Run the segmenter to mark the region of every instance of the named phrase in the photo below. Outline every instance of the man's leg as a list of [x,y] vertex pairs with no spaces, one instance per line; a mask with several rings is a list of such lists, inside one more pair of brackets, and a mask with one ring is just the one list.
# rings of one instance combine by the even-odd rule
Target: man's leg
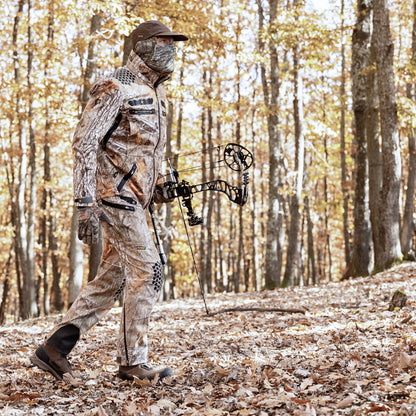
[[124,277],[117,252],[109,242],[107,238],[104,238],[104,250],[101,263],[95,279],[88,283],[66,314],[60,324],[54,327],[50,333],[45,343],[41,345],[31,357],[32,363],[44,370],[49,372],[58,379],[62,379],[64,373],[73,373],[70,365],[66,358],[75,345],[78,340],[80,335],[88,331],[113,305],[122,292],[124,284]]
[[141,206],[136,206],[134,211],[120,211],[118,221],[121,226],[111,230],[109,237],[111,243],[117,249],[125,278],[123,306],[118,346],[118,361],[120,365],[119,377],[131,379],[135,376],[142,378],[154,378],[157,374],[160,378],[172,374],[171,369],[154,369],[147,366],[148,356],[148,344],[147,337],[150,315],[155,304],[160,295],[163,283],[163,269],[149,229],[145,212]]

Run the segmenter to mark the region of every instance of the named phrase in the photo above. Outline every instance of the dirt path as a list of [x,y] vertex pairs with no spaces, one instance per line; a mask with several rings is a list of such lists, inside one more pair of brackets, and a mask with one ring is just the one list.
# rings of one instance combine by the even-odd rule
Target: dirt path
[[[292,308],[307,308],[306,314],[288,314],[253,312],[234,312],[207,317],[200,299],[170,301],[157,305],[152,317],[150,357],[152,363],[171,366],[175,371],[175,377],[154,384],[138,381],[125,383],[116,377],[115,346],[120,310],[115,308],[79,342],[70,357],[74,369],[84,374],[86,380],[80,385],[55,381],[50,375],[30,366],[29,356],[57,317],[42,318],[0,328],[0,415],[180,415],[299,415],[416,415],[416,263],[402,265],[375,277],[328,285],[233,295],[217,295],[208,297],[208,306],[213,310],[238,306]],[[402,289],[409,297],[404,309],[388,312],[388,305],[393,292]]]

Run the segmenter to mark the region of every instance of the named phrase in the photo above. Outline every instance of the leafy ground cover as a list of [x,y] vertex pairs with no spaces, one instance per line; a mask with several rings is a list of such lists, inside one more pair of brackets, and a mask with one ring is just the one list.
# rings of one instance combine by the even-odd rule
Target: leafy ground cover
[[[175,369],[175,377],[152,383],[138,380],[127,382],[118,379],[115,358],[115,340],[117,336],[120,308],[115,308],[79,342],[70,357],[73,367],[85,376],[83,383],[72,380],[57,382],[49,375],[31,366],[29,356],[58,317],[46,317],[0,327],[0,415],[11,415],[160,415],[299,415],[416,415],[416,263],[407,263],[375,276],[317,286],[250,293],[208,296],[208,303],[211,311],[239,306],[269,308],[275,307],[305,309],[305,314],[287,314],[264,312],[237,312],[206,316],[201,299],[177,300],[158,304],[152,316],[150,358],[154,365],[168,365]],[[399,289],[406,293],[408,299],[405,308],[388,311],[389,302],[394,292]]]

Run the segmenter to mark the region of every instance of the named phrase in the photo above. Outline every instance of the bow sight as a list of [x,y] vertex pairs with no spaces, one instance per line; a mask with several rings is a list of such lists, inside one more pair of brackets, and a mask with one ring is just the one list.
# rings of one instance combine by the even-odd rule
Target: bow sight
[[222,179],[218,179],[198,184],[191,185],[188,181],[183,180],[179,182],[179,173],[171,168],[171,177],[172,181],[165,184],[169,187],[167,191],[170,198],[180,198],[183,206],[186,210],[189,225],[192,226],[198,225],[203,223],[203,219],[195,214],[191,201],[194,193],[206,191],[215,191],[225,193],[230,201],[242,206],[247,202],[248,194],[249,173],[244,171],[249,169],[253,162],[253,155],[249,150],[238,144],[230,143],[225,146],[223,155],[225,164],[233,170],[241,172],[241,182],[240,186],[231,185]]

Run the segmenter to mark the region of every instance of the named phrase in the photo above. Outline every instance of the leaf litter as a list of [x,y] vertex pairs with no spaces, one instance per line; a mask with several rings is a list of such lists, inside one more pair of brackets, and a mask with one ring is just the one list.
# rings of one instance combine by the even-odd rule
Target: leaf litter
[[[0,327],[0,415],[76,415],[87,416],[232,415],[243,416],[294,415],[303,416],[326,415],[416,415],[416,263],[406,263],[375,276],[328,284],[249,293],[208,295],[207,300],[211,311],[242,306],[261,308],[283,308],[306,309],[306,314],[287,314],[268,312],[236,312],[205,316],[201,299],[174,300],[157,304],[152,315],[149,357],[151,364],[169,366],[175,370],[175,376],[151,382],[136,379],[130,382],[118,379],[115,349],[121,310],[115,307],[87,334],[79,342],[69,357],[75,371],[83,375],[84,381],[68,379],[56,382],[52,376],[32,366],[29,357],[59,316],[39,318]],[[405,292],[408,298],[405,308],[388,311],[389,302],[396,289]]]

